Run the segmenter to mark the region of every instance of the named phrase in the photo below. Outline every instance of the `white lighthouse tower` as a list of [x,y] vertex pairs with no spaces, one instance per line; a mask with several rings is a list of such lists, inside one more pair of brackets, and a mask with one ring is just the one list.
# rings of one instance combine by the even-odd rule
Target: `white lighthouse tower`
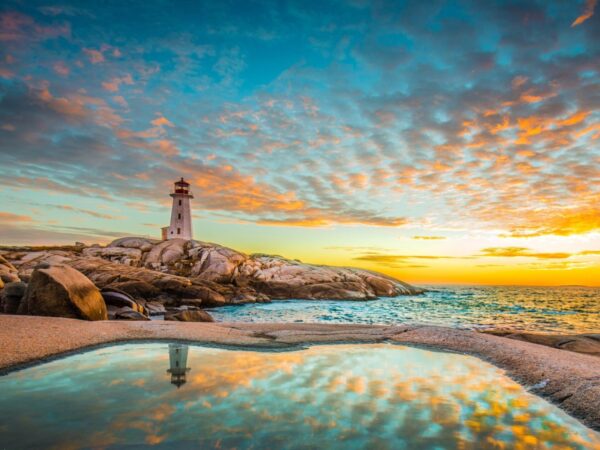
[[163,240],[170,239],[182,239],[191,240],[193,235],[192,226],[190,200],[193,196],[189,188],[190,184],[183,179],[183,177],[174,183],[174,188],[170,195],[173,199],[170,226],[162,228],[162,236]]

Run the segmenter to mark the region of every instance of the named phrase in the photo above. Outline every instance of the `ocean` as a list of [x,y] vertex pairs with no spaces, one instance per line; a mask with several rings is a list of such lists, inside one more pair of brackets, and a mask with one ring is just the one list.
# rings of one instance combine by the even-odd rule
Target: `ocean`
[[404,323],[438,325],[469,329],[505,329],[549,333],[600,333],[600,288],[572,286],[557,287],[501,286],[437,286],[422,286],[431,290],[423,295],[380,299],[369,301],[289,300],[215,308],[209,311],[215,320],[227,322],[300,322],[382,324],[386,325]]

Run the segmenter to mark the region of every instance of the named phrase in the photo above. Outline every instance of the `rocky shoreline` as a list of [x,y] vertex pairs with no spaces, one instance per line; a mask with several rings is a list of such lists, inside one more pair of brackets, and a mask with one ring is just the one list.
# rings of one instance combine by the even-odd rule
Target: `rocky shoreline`
[[[116,239],[106,247],[81,245],[62,247],[0,247],[0,289],[4,313],[32,314],[100,320],[107,318],[129,320],[148,320],[150,315],[163,315],[180,320],[207,319],[207,315],[186,313],[202,308],[245,303],[266,302],[275,299],[351,300],[363,301],[378,298],[422,294],[424,290],[385,275],[363,269],[312,265],[281,257],[259,254],[249,255],[215,244],[197,241],[177,239],[162,241],[134,237]],[[100,294],[106,306],[106,314],[98,298]],[[78,295],[85,290],[87,299]],[[92,284],[100,293],[93,293]],[[87,314],[94,309],[98,314]],[[60,297],[56,302],[52,295]]]
[[526,386],[532,392],[549,400],[591,428],[600,432],[600,357],[572,352],[514,339],[471,331],[440,327],[403,325],[395,326],[312,324],[189,323],[148,321],[101,321],[91,322],[66,318],[0,315],[0,340],[2,347],[0,354],[0,371],[5,373],[25,366],[96,346],[129,341],[184,341],[192,343],[226,346],[286,350],[300,346],[342,342],[357,343],[388,342],[419,346],[474,355],[506,370],[509,376]]

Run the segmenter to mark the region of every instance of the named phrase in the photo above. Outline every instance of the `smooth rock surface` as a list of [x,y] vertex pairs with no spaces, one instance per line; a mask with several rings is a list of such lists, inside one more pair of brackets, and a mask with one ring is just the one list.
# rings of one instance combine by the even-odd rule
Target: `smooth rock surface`
[[559,335],[530,333],[515,332],[500,330],[485,331],[487,333],[505,337],[512,339],[539,344],[551,347],[598,356],[600,356],[600,334]]
[[214,320],[210,314],[205,311],[201,310],[187,310],[176,313],[172,313],[166,314],[164,319],[169,321],[192,322],[214,322]]
[[36,269],[33,273],[20,309],[23,314],[76,318],[88,320],[107,320],[106,306],[100,292],[92,282],[81,273],[67,265],[61,264],[46,268]]

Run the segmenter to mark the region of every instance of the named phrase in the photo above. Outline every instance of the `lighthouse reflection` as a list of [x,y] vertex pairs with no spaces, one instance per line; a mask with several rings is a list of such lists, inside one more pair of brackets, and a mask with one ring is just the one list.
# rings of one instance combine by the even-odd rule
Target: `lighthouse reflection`
[[182,344],[169,344],[169,357],[170,367],[166,372],[171,374],[171,384],[174,384],[178,388],[186,383],[186,373],[191,369],[187,367],[188,345]]

